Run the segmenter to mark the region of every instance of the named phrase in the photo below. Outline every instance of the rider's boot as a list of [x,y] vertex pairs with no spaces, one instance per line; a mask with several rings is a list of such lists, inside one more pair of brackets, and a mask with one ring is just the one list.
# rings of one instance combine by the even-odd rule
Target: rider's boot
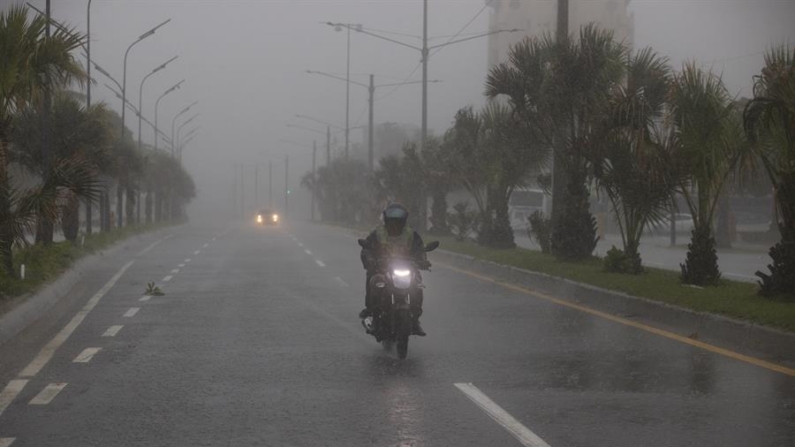
[[426,336],[426,333],[421,326],[418,318],[414,320],[412,326],[412,333],[413,335],[422,336]]

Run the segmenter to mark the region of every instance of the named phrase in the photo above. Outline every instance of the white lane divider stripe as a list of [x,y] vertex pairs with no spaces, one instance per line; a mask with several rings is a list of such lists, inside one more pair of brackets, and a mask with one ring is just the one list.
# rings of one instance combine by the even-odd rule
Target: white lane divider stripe
[[34,376],[47,364],[54,354],[57,349],[63,344],[100,300],[115,284],[129,267],[133,265],[134,261],[130,261],[121,268],[89,301],[83,309],[76,314],[73,318],[48,344],[44,346],[36,357],[31,362],[20,374],[21,377],[30,377]]
[[206,243],[203,245],[203,248],[207,248],[209,245],[210,244]]
[[313,253],[309,250],[307,249],[305,250],[304,250],[306,254],[311,256],[312,254]]
[[165,276],[162,280],[162,282],[169,282],[173,277],[172,275],[169,275]]
[[298,245],[298,246],[302,248],[305,246],[303,244],[299,242]]
[[123,325],[113,325],[108,328],[102,336],[103,337],[115,337],[118,333],[123,327]]
[[335,277],[334,280],[336,283],[342,287],[349,287],[349,284],[346,282],[340,277]]
[[180,270],[177,268],[173,269],[172,270],[170,273],[174,274],[179,273]]
[[191,262],[191,258],[187,258],[183,261],[186,263],[190,263]]
[[16,438],[0,438],[0,447],[9,447],[12,445]]
[[127,317],[131,317],[135,316],[140,309],[141,308],[135,307],[131,308],[122,316]]
[[318,266],[323,267],[325,267],[325,264],[321,261],[316,259],[315,262],[316,262]]
[[28,382],[28,380],[22,379],[15,379],[10,381],[6,387],[0,393],[0,416],[13,401],[26,385]]
[[196,255],[198,255],[200,252],[200,250],[195,250],[193,254]]
[[52,383],[47,385],[44,389],[29,402],[30,405],[45,405],[50,403],[67,385],[67,383]]
[[526,427],[494,402],[480,390],[471,383],[455,383],[454,385],[483,410],[494,420],[510,433],[523,445],[527,447],[551,447],[547,443]]
[[73,361],[73,363],[86,363],[90,362],[93,358],[102,348],[96,347],[90,347],[92,348],[87,348],[82,351]]
[[185,263],[182,263],[177,266],[180,268],[181,268],[185,267]]
[[144,295],[146,296],[142,296],[139,300],[141,302],[146,302],[150,300],[151,298],[151,296],[149,295]]
[[151,244],[147,247],[137,254],[137,256],[141,256],[149,251],[162,242],[174,236],[172,235],[168,235],[163,238]]

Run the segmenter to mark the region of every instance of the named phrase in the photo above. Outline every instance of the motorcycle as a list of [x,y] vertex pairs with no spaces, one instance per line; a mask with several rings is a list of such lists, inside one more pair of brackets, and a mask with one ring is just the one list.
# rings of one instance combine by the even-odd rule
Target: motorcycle
[[[369,326],[366,321],[361,320],[366,331],[370,334],[388,350],[396,344],[398,357],[403,360],[407,357],[409,337],[412,333],[413,316],[411,310],[411,293],[418,288],[424,287],[419,281],[418,271],[426,267],[418,265],[410,259],[392,257],[378,260],[378,273],[373,286],[380,289],[377,293],[381,300]],[[430,252],[439,247],[439,241],[428,243],[424,248],[424,252]],[[369,248],[366,240],[359,238],[358,243],[363,248]]]

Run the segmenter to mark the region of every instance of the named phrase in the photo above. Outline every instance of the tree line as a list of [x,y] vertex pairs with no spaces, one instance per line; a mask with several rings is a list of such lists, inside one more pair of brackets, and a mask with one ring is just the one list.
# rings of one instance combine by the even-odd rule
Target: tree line
[[[324,219],[350,220],[359,215],[373,219],[384,200],[400,200],[419,218],[414,224],[423,228],[426,199],[431,198],[430,232],[448,233],[451,225],[476,230],[479,244],[506,249],[515,246],[508,214],[509,195],[527,182],[531,173],[548,172],[553,162],[562,189],[551,221],[535,215],[530,224],[541,245],[561,260],[578,261],[591,257],[597,242],[597,225],[589,204],[594,194],[606,196],[622,239],[622,247],[611,250],[605,258],[606,269],[635,275],[644,272],[638,248],[645,227],[665,220],[681,196],[693,217],[694,227],[680,276],[683,283],[705,286],[717,284],[720,278],[714,239],[718,204],[731,185],[764,175],[771,184],[777,213],[774,225],[782,237],[770,250],[772,262],[768,273],[758,272],[762,295],[795,297],[795,48],[783,46],[767,51],[764,66],[753,79],[753,99],[743,100],[732,97],[720,76],[692,61],[675,70],[668,59],[651,48],[632,49],[614,39],[612,32],[589,24],[564,40],[548,36],[527,38],[511,47],[507,61],[491,68],[485,83],[488,105],[477,111],[470,107],[458,111],[450,128],[440,137],[432,138],[420,152],[414,143],[407,143],[402,156],[382,159],[372,177],[358,160],[338,160],[319,170],[317,179],[308,174],[303,184],[317,191]],[[469,217],[466,205],[457,204],[453,215],[448,214],[447,194],[457,187],[469,191],[477,209]],[[540,176],[538,184],[549,185],[549,177]]]
[[[80,229],[80,203],[84,203],[86,231],[91,233],[92,207],[99,205],[101,229],[109,232],[112,226],[130,225],[144,220],[148,223],[181,218],[185,204],[195,196],[195,187],[192,179],[177,160],[163,152],[137,149],[127,128],[122,136],[120,116],[102,103],[86,106],[79,89],[90,81],[73,53],[84,45],[85,36],[74,30],[55,27],[50,37],[46,37],[47,20],[41,16],[29,17],[26,7],[14,6],[0,12],[0,105],[0,256],[5,275],[16,276],[12,257],[16,246],[29,243],[28,237],[33,235],[36,243],[52,244],[55,226],[60,225],[67,240],[76,242]],[[117,189],[117,211],[113,223],[110,218],[110,190]],[[145,203],[144,219],[137,214],[137,202],[143,195]]]

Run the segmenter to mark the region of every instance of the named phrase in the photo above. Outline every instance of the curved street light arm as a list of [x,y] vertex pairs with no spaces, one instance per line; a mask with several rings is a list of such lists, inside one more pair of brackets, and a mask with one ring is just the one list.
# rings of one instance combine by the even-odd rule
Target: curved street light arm
[[302,118],[311,121],[339,130],[345,130],[344,127],[339,126],[328,123],[314,118],[309,116],[300,114],[296,114],[295,117],[298,118]]
[[310,70],[306,70],[306,73],[311,74],[315,74],[324,76],[345,82],[349,82],[351,84],[359,86],[366,88],[370,87],[366,84],[351,80],[346,80],[346,78],[319,71]]
[[326,132],[303,126],[291,124],[288,124],[285,126],[298,129],[311,132],[317,133],[322,135],[326,135]]
[[422,48],[394,39],[371,32],[365,30],[360,27],[353,26],[349,24],[339,23],[326,22],[326,24],[332,27],[341,27],[378,38],[384,40],[406,47],[422,52]]
[[464,38],[459,39],[428,47],[429,51],[430,50],[436,49],[455,44],[467,41],[484,37],[491,35],[500,33],[507,32],[511,33],[521,31],[520,29],[511,29],[509,30],[496,30]]

